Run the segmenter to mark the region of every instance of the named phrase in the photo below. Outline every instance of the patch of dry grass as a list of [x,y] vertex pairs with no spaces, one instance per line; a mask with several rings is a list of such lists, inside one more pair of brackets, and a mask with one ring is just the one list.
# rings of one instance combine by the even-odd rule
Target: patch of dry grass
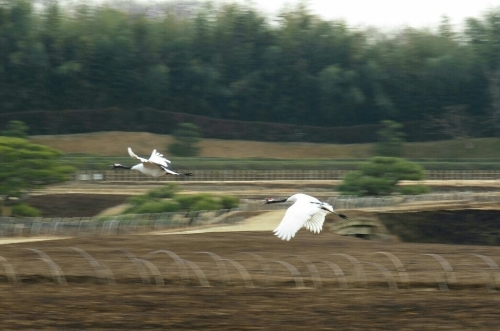
[[[200,157],[227,158],[268,158],[289,160],[294,159],[365,159],[373,156],[373,144],[328,144],[289,142],[281,142],[277,143],[267,142],[235,140],[204,139],[198,144],[201,148]],[[150,155],[152,150],[156,149],[167,155],[167,148],[174,140],[172,136],[142,132],[124,132],[112,131],[81,134],[41,136],[33,136],[29,138],[31,142],[52,147],[66,153],[78,153],[102,156],[127,156],[126,149],[129,145],[138,155],[145,156]],[[461,139],[441,141],[405,143],[403,157],[408,158],[425,158],[438,159],[445,158],[449,159],[458,158],[464,159],[485,158],[493,158],[499,158],[500,138],[476,138],[465,140]]]
[[134,151],[140,155],[149,155],[154,148],[164,152],[167,145],[173,141],[172,136],[155,134],[144,132],[98,132],[94,133],[61,135],[33,136],[29,138],[30,142],[51,147],[66,153],[77,153],[110,156],[127,155],[127,147],[131,147]]
[[407,143],[412,148],[405,148],[403,152],[403,157],[412,158],[426,158],[430,157],[437,158],[447,158],[451,159],[456,158],[464,158],[468,159],[477,158],[498,158],[500,155],[500,138],[470,138],[468,139],[460,139],[437,141]]
[[[200,157],[229,158],[273,158],[277,159],[354,158],[366,158],[371,156],[371,144],[354,144],[348,145],[301,143],[279,143],[233,140],[203,139],[200,143],[201,150]],[[33,136],[29,138],[31,142],[48,146],[66,153],[79,153],[106,156],[121,156],[126,155],[126,148],[131,147],[137,155],[148,156],[154,148],[165,154],[167,150],[167,146],[173,142],[173,138],[169,135],[164,135],[141,132],[98,132],[94,133],[50,136]]]

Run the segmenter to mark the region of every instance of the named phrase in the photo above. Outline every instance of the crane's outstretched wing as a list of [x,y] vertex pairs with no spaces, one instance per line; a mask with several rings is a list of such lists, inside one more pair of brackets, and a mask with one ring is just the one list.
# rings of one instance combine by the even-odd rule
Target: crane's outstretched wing
[[314,233],[321,233],[325,218],[328,212],[322,209],[321,209],[313,215],[304,225],[306,229]]
[[133,152],[129,146],[128,151],[129,155],[133,158],[138,160],[142,163],[144,167],[152,169],[155,168],[159,167],[166,172],[173,175],[179,175],[179,174],[175,172],[168,169],[168,163],[170,163],[170,161],[164,158],[162,154],[159,153],[154,149],[149,160],[138,156],[134,153]]
[[138,156],[134,153],[133,152],[129,146],[128,150],[128,155],[129,153],[130,157],[135,159],[141,162],[142,166],[147,169],[154,171],[160,166],[144,158]]
[[164,157],[161,153],[160,153],[155,150],[157,149],[154,149],[149,159],[149,161],[163,167],[168,167],[168,163],[170,163],[172,162],[165,158]]
[[128,149],[128,153],[130,157],[140,161],[142,163],[148,163],[148,160],[138,156],[134,153],[133,152],[129,146]]
[[[181,174],[168,169],[168,163],[171,163],[171,161],[165,158],[162,154],[157,152],[155,148],[152,153],[150,158],[149,161],[157,165],[163,169],[163,170],[169,174],[174,175],[181,175]],[[183,173],[183,175],[187,176],[191,176],[194,174],[190,173]]]
[[180,175],[180,174],[169,169],[163,166],[160,166],[164,171],[172,175]]
[[296,201],[292,206],[290,206],[287,210],[281,222],[275,230],[273,231],[277,237],[283,240],[289,240],[294,237],[297,231],[304,226],[306,222],[314,216],[319,210],[320,203],[312,203],[309,201],[304,199]]
[[[156,149],[154,149],[149,160],[143,158],[138,156],[132,151],[130,147],[128,147],[128,153],[131,157],[140,161],[145,168],[154,169],[159,167],[167,173],[173,175],[180,175],[180,174],[169,169],[168,168],[168,163],[172,163],[168,159],[164,158],[162,154],[157,152]],[[185,173],[182,175],[188,176],[192,176],[192,173]]]

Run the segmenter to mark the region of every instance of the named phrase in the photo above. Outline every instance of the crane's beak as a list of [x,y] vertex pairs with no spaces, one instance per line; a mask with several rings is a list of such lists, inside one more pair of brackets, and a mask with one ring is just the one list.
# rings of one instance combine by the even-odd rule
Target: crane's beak
[[271,203],[271,202],[275,200],[272,198],[267,198],[260,204],[262,205]]
[[269,198],[267,199],[266,199],[262,202],[260,204],[261,206],[269,203],[270,200],[273,200]]

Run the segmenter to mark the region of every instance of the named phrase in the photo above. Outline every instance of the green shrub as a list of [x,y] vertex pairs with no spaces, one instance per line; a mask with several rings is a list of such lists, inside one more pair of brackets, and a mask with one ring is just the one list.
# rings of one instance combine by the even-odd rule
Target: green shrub
[[28,205],[28,204],[24,203],[20,203],[13,206],[12,207],[12,215],[14,216],[33,217],[37,217],[41,215],[41,213],[38,209]]
[[126,203],[127,203],[134,206],[139,206],[149,201],[151,199],[147,196],[149,195],[136,195],[138,196],[133,196],[126,199]]
[[[341,193],[345,194],[363,196],[372,196],[389,195],[395,192],[400,192],[401,188],[396,185],[400,180],[420,180],[424,178],[424,172],[421,166],[413,162],[403,159],[391,157],[374,157],[367,162],[361,165],[359,171],[349,173],[344,178],[343,182],[337,188]],[[407,190],[414,190],[411,192],[425,191],[422,187],[418,189],[415,188]]]
[[180,123],[177,128],[172,134],[176,142],[175,142],[168,146],[168,150],[171,155],[183,157],[190,157],[197,156],[200,151],[200,147],[196,146],[199,142],[202,136],[201,133],[200,128],[196,125],[192,123]]
[[180,208],[183,210],[190,210],[190,207],[194,205],[197,201],[201,200],[203,197],[207,195],[208,194],[197,194],[193,195],[176,195],[175,200],[180,204]]
[[361,175],[362,176],[361,172],[357,171],[353,171],[345,175],[341,184],[339,184],[336,188],[338,191],[345,195],[358,195],[362,187],[360,180]]
[[148,198],[156,198],[160,199],[165,198],[173,198],[179,190],[180,190],[178,186],[174,184],[169,184],[167,185],[162,187],[148,192],[147,195]]
[[338,190],[347,195],[369,196],[378,195],[386,195],[390,194],[393,190],[394,186],[394,181],[386,178],[379,177],[367,175],[361,172],[352,172],[347,174],[344,178],[343,183],[338,186]]
[[239,205],[239,198],[225,195],[221,196],[204,193],[189,195],[177,195],[179,190],[178,185],[170,184],[155,190],[152,190],[145,194],[128,198],[126,202],[132,206],[124,212],[137,214],[146,213],[154,213],[203,210],[216,210],[224,208],[230,209]]
[[423,185],[407,185],[400,187],[399,192],[404,195],[416,195],[429,193],[431,190],[431,188],[427,186]]
[[219,202],[214,199],[210,198],[211,199],[203,198],[194,203],[194,205],[190,206],[189,210],[191,211],[206,210],[217,210],[222,208],[222,206]]
[[25,139],[29,136],[28,135],[29,128],[24,122],[15,120],[12,120],[7,123],[6,130],[0,131],[0,135],[5,136],[16,137]]
[[135,206],[126,210],[125,213],[133,213],[138,214],[153,213],[174,212],[179,211],[181,205],[177,202],[172,200],[165,201],[159,200],[152,201],[148,201],[138,206]]
[[182,195],[176,197],[176,201],[178,201],[182,207],[182,209],[191,211],[198,210],[214,210],[222,208],[222,206],[213,196],[209,194],[201,193],[202,194],[188,195]]
[[377,155],[386,156],[401,157],[403,150],[403,146],[405,134],[401,132],[403,125],[399,123],[389,120],[385,120],[380,123],[383,125],[383,128],[377,132],[378,137],[378,141],[375,145],[375,152]]
[[179,202],[181,206],[181,209],[186,210],[194,211],[195,210],[215,210],[225,208],[229,209],[238,206],[240,200],[236,197],[230,196],[216,196],[208,194],[202,193],[201,194],[189,195],[180,195],[175,197],[175,200]]
[[198,155],[200,151],[200,148],[195,146],[185,146],[179,143],[173,143],[168,146],[168,150],[169,154],[180,157],[193,157]]
[[235,208],[239,206],[239,198],[234,196],[230,196],[224,195],[222,196],[220,196],[220,202],[222,206],[222,208],[227,209]]

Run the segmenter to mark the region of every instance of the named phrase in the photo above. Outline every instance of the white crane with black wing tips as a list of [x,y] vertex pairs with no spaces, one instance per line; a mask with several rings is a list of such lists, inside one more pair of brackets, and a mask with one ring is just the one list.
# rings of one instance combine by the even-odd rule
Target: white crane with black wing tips
[[333,213],[344,219],[348,219],[347,215],[335,212],[332,206],[326,202],[322,202],[315,198],[306,194],[298,193],[286,199],[278,200],[270,199],[266,199],[265,204],[281,203],[286,202],[294,202],[287,210],[282,220],[278,226],[273,232],[278,238],[288,241],[303,227],[314,233],[320,233],[327,213]]
[[149,159],[147,159],[137,156],[128,146],[128,153],[130,157],[142,162],[138,164],[131,167],[116,163],[110,166],[111,168],[116,169],[114,168],[128,169],[140,171],[141,173],[155,177],[166,175],[166,174],[191,176],[193,173],[184,173],[180,174],[169,169],[168,168],[170,161],[161,154],[154,149]]

